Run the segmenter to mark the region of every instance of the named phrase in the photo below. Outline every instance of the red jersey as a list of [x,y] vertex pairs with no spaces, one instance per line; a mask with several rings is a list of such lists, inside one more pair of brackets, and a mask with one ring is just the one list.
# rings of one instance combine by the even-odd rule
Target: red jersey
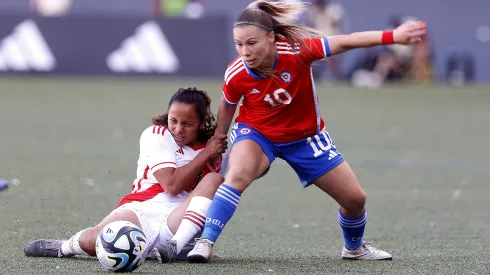
[[317,134],[324,128],[324,123],[320,115],[318,100],[311,69],[312,62],[329,57],[330,53],[327,39],[322,37],[304,39],[307,48],[297,41],[295,50],[286,40],[280,40],[276,42],[276,59],[273,67],[277,77],[263,78],[257,75],[249,68],[241,57],[230,63],[225,73],[223,91],[224,98],[228,104],[237,104],[243,96],[243,99],[236,122],[243,122],[256,130],[273,142],[291,142]]

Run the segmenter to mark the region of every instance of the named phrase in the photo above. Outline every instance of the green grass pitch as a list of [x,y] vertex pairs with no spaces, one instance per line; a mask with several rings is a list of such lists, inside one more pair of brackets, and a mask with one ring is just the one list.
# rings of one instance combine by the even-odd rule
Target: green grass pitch
[[[215,248],[221,259],[206,265],[179,263],[168,265],[146,262],[136,273],[141,274],[486,274],[490,272],[490,87],[457,88],[424,86],[388,87],[378,90],[359,90],[344,86],[334,87],[318,85],[322,116],[327,120],[328,130],[341,152],[353,168],[368,197],[368,222],[365,238],[376,246],[392,253],[395,260],[388,262],[357,262],[340,260],[343,239],[337,221],[335,202],[314,186],[303,190],[293,171],[283,161],[277,160],[268,175],[254,183],[243,196],[236,214],[225,230]],[[9,189],[0,192],[0,274],[92,274],[107,273],[95,259],[84,257],[66,259],[26,258],[23,253],[23,246],[32,239],[46,237],[66,238],[83,228],[94,225],[114,208],[121,196],[129,192],[135,175],[139,134],[148,126],[153,115],[165,112],[170,95],[180,86],[197,86],[206,89],[212,95],[215,111],[221,92],[220,80],[179,79],[2,78],[0,84],[0,178],[16,179]]]

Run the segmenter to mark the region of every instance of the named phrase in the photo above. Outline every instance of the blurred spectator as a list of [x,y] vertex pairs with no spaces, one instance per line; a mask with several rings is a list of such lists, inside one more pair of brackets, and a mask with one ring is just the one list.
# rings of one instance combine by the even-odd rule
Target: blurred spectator
[[[362,54],[357,60],[352,70],[348,75],[354,86],[375,88],[379,87],[386,82],[398,82],[402,81],[411,82],[431,82],[433,78],[432,67],[433,59],[432,48],[429,37],[426,36],[421,44],[413,45],[392,45],[365,49]],[[390,20],[388,29],[394,29],[407,20],[416,20],[412,18],[402,19],[395,17]]]
[[[344,12],[343,7],[337,3],[332,3],[328,0],[314,0],[311,13],[311,26],[323,33],[326,37],[341,34],[341,22]],[[318,62],[314,72],[320,81],[325,75],[325,73],[331,73],[332,79],[338,81],[343,80],[343,75],[341,71],[339,56],[333,56],[322,62]]]
[[343,7],[337,3],[332,3],[328,0],[314,0],[313,5],[312,14],[313,26],[327,36],[329,36],[341,34],[340,25],[341,21],[344,11]]
[[446,81],[454,86],[460,86],[474,83],[476,73],[475,68],[475,59],[473,55],[469,52],[451,52],[448,57],[446,61]]
[[63,16],[69,13],[74,0],[30,0],[30,6],[33,11],[39,15],[52,17]]
[[425,36],[422,43],[412,46],[412,52],[410,61],[410,66],[408,78],[410,81],[419,83],[426,82],[431,82],[433,79],[433,75],[432,64],[433,60],[432,53],[432,46],[429,37]]
[[153,0],[152,5],[152,15],[157,16],[178,17],[182,17],[194,19],[201,18],[204,12],[204,6],[201,0]]

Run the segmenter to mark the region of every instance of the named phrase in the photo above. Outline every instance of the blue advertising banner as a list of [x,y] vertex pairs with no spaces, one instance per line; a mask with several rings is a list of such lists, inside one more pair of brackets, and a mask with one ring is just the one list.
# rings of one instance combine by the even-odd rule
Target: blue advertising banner
[[0,73],[27,73],[73,75],[116,75],[120,74],[190,76],[222,76],[228,61],[228,43],[226,35],[226,17],[211,17],[193,20],[185,19],[168,19],[164,18],[152,19],[134,16],[88,16],[77,15],[55,18],[47,18],[8,14],[0,14]]

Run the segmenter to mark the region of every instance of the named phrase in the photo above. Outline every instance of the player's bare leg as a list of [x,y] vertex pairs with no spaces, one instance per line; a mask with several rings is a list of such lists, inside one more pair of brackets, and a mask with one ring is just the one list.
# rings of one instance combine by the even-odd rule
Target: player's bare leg
[[225,178],[225,183],[230,186],[243,193],[253,181],[262,175],[269,167],[269,160],[258,144],[252,140],[243,140],[233,145],[229,161],[229,170]]
[[[216,173],[210,173],[205,176],[191,193],[184,203],[171,212],[167,219],[168,228],[174,235],[173,239],[165,240],[160,240],[161,244],[155,247],[154,251],[156,255],[161,263],[169,263],[181,258],[185,258],[189,250],[183,250],[185,246],[201,231],[204,225],[207,213],[212,201],[212,199],[216,191],[223,182],[223,177]],[[164,232],[167,228],[161,228],[161,236],[169,235]],[[178,254],[184,254],[182,256]]]
[[352,170],[346,161],[345,161],[312,183],[328,194],[338,202],[340,206],[339,213],[339,222],[344,234],[344,247],[342,251],[342,257],[347,259],[366,260],[391,260],[392,256],[388,253],[373,247],[364,242],[363,237],[366,220],[365,206],[366,200],[366,195],[360,186],[357,179]]
[[140,226],[139,220],[136,215],[132,211],[125,209],[116,210],[105,218],[95,227],[90,227],[80,231],[74,235],[69,240],[49,239],[40,239],[30,242],[24,249],[25,255],[32,257],[59,257],[57,258],[71,257],[75,255],[80,255],[95,256],[95,245],[96,239],[101,230],[108,224],[115,221],[128,221],[133,223],[138,226]]
[[[268,158],[257,143],[251,140],[242,140],[233,145],[229,161],[229,170],[225,178],[225,182],[220,186],[213,199],[213,203],[211,206],[201,238],[197,240],[193,250],[188,253],[188,260],[192,262],[198,262],[203,263],[209,261],[212,255],[212,247],[215,241],[235,211],[241,194],[254,180],[262,175],[268,168],[270,163]],[[220,211],[213,212],[213,206]]]

